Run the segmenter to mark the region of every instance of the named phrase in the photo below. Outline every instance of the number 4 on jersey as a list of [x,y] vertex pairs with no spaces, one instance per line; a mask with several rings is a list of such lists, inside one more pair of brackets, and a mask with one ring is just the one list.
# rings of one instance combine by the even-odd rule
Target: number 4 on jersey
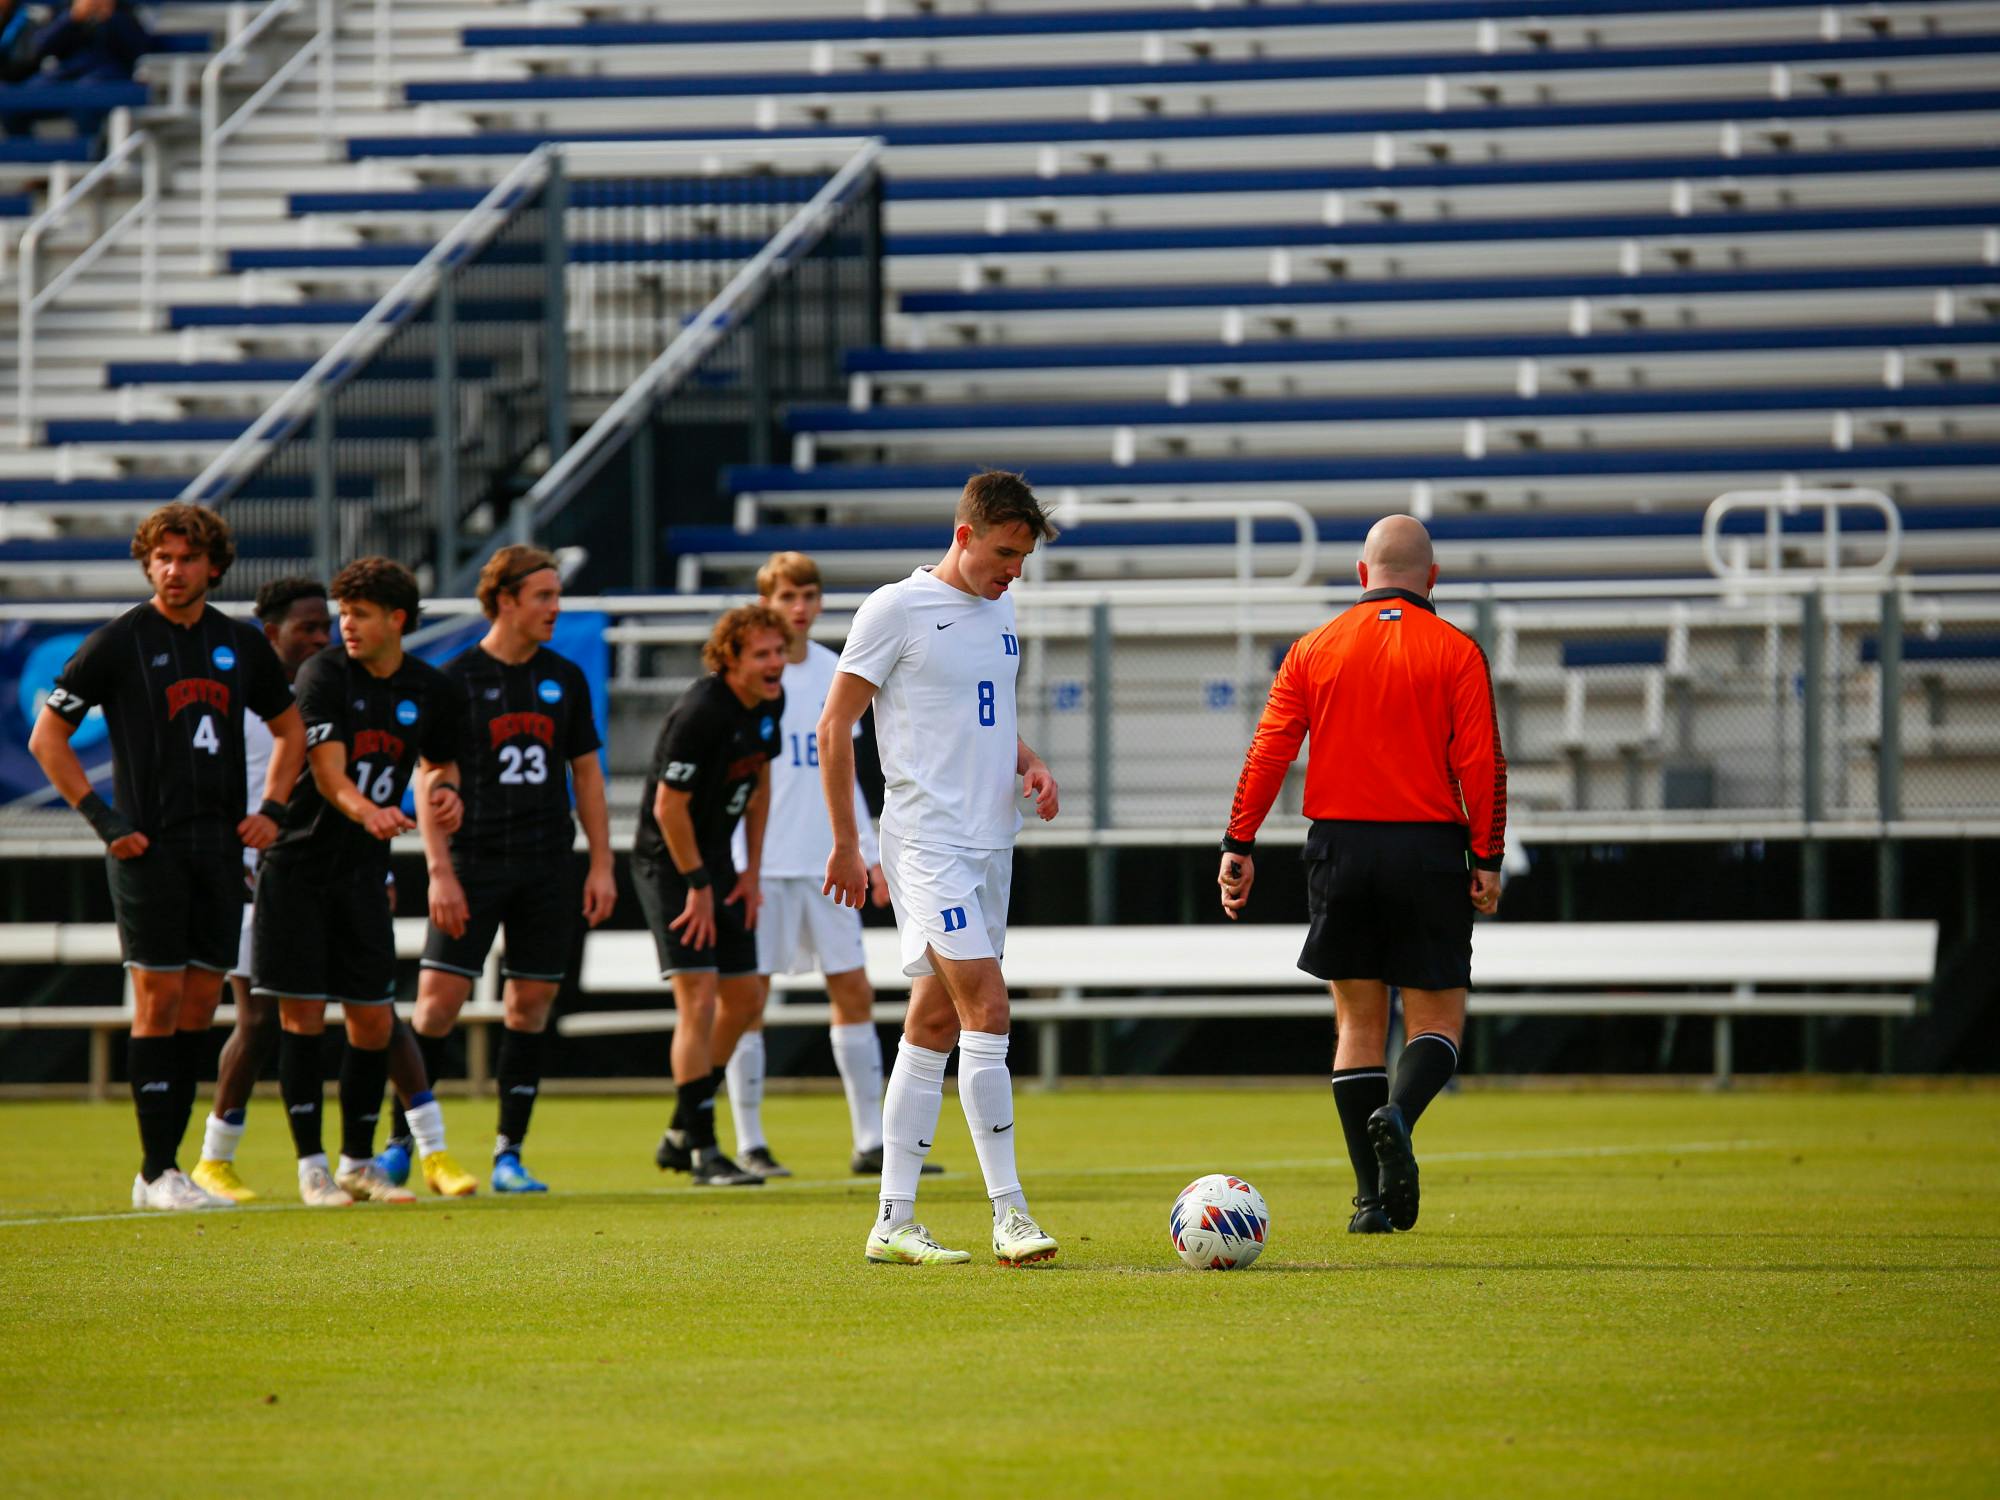
[[197,725],[191,742],[194,747],[202,749],[212,755],[220,754],[220,747],[215,716],[204,714]]

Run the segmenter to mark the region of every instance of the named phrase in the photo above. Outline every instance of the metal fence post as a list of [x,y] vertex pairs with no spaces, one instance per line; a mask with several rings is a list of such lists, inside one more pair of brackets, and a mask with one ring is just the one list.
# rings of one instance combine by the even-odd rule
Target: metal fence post
[[659,547],[655,499],[654,412],[649,409],[633,432],[630,443],[632,587],[649,592],[655,584],[655,563]]
[[1801,815],[1807,827],[1801,846],[1802,916],[1808,919],[1824,918],[1826,907],[1825,847],[1811,829],[1824,818],[1823,748],[1825,707],[1824,660],[1824,599],[1815,587],[1802,594],[1800,624],[1800,660],[1802,687],[1800,748],[1801,760]]
[[[569,445],[568,366],[566,279],[567,253],[566,220],[568,197],[563,152],[552,149],[543,193],[545,282],[543,327],[545,339],[544,384],[550,466],[563,455]],[[532,517],[524,523],[532,528]]]
[[334,447],[335,426],[334,397],[324,395],[313,416],[313,552],[316,576],[323,579],[332,577],[337,567],[337,556],[340,549]]
[[454,275],[448,270],[440,277],[433,304],[434,352],[433,423],[436,458],[435,531],[436,567],[439,579],[450,578],[459,563],[459,523],[457,414],[458,410],[456,340],[456,288]]
[[[1879,719],[1877,765],[1878,814],[1885,826],[1901,819],[1902,753],[1901,739],[1902,637],[1903,631],[1900,588],[1892,581],[1881,598],[1878,662]],[[1886,826],[1877,846],[1878,880],[1878,917],[1887,920],[1901,915],[1902,853],[1900,841],[1889,835]]]
[[[1099,600],[1092,608],[1090,708],[1091,712],[1092,826],[1101,836],[1112,827],[1112,762],[1113,758],[1112,643],[1111,609],[1108,601]],[[1090,901],[1093,924],[1110,925],[1115,915],[1115,852],[1101,841],[1092,844],[1089,861]]]

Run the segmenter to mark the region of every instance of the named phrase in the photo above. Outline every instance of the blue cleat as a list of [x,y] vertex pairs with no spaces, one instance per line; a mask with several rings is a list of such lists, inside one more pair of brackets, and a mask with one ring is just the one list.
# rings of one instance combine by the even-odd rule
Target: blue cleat
[[492,1190],[497,1193],[543,1193],[548,1191],[547,1185],[532,1177],[524,1168],[517,1152],[510,1151],[495,1157],[492,1172]]
[[374,1162],[393,1184],[400,1187],[406,1184],[410,1175],[412,1159],[409,1140],[397,1137],[387,1142],[381,1152],[376,1155]]

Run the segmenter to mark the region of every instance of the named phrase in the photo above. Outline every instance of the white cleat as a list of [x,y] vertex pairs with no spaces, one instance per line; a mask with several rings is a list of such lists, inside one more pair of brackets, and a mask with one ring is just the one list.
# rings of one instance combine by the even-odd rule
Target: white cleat
[[308,1206],[319,1207],[334,1207],[351,1206],[355,1199],[337,1183],[325,1163],[314,1163],[310,1165],[302,1164],[299,1170],[299,1189],[302,1202]]
[[938,1244],[921,1223],[909,1222],[900,1225],[884,1227],[878,1224],[872,1228],[866,1244],[865,1258],[872,1263],[913,1265],[966,1263],[971,1257],[968,1251],[947,1249]]
[[198,1187],[178,1168],[166,1171],[149,1183],[140,1175],[135,1175],[132,1194],[133,1208],[166,1211],[201,1211],[236,1207],[234,1200],[209,1193]]
[[383,1170],[371,1159],[352,1168],[339,1172],[335,1179],[339,1188],[349,1194],[351,1201],[371,1201],[396,1204],[409,1204],[415,1201],[415,1194],[395,1184]]
[[1056,1240],[1048,1234],[1025,1212],[1018,1208],[1010,1208],[1004,1217],[994,1225],[992,1245],[996,1260],[1003,1265],[1018,1266],[1054,1259],[1058,1248]]

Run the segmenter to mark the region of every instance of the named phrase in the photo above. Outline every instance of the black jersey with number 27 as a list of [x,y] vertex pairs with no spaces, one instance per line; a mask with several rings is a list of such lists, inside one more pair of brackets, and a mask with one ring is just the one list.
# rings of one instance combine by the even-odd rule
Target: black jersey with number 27
[[117,807],[149,839],[167,838],[204,852],[240,847],[235,830],[247,811],[243,723],[246,708],[267,720],[281,716],[292,700],[282,667],[261,629],[209,605],[192,625],[175,625],[148,601],[92,632],[65,666],[45,704],[73,726],[94,706],[103,705],[110,734]]
[[391,849],[321,797],[309,767],[314,748],[334,741],[346,745],[346,773],[367,798],[378,806],[399,806],[419,758],[436,763],[457,761],[465,738],[463,697],[438,669],[408,654],[390,677],[376,677],[337,644],[307,660],[296,681],[297,702],[305,725],[309,763],[290,802],[283,830],[265,857],[289,868],[307,868],[321,880],[358,871],[387,874]]
[[574,826],[568,776],[569,762],[598,750],[601,742],[593,719],[587,679],[577,665],[554,651],[539,648],[525,663],[506,663],[476,644],[447,663],[441,670],[462,695],[468,717],[467,743],[459,764],[466,805],[465,821],[451,843],[455,858],[523,862],[561,858],[573,848]]
[[654,814],[657,787],[662,783],[689,795],[689,813],[704,860],[715,874],[731,870],[730,839],[766,764],[779,754],[783,696],[746,709],[720,675],[712,674],[694,682],[670,712],[660,734],[641,801],[634,855],[643,861],[672,863]]

